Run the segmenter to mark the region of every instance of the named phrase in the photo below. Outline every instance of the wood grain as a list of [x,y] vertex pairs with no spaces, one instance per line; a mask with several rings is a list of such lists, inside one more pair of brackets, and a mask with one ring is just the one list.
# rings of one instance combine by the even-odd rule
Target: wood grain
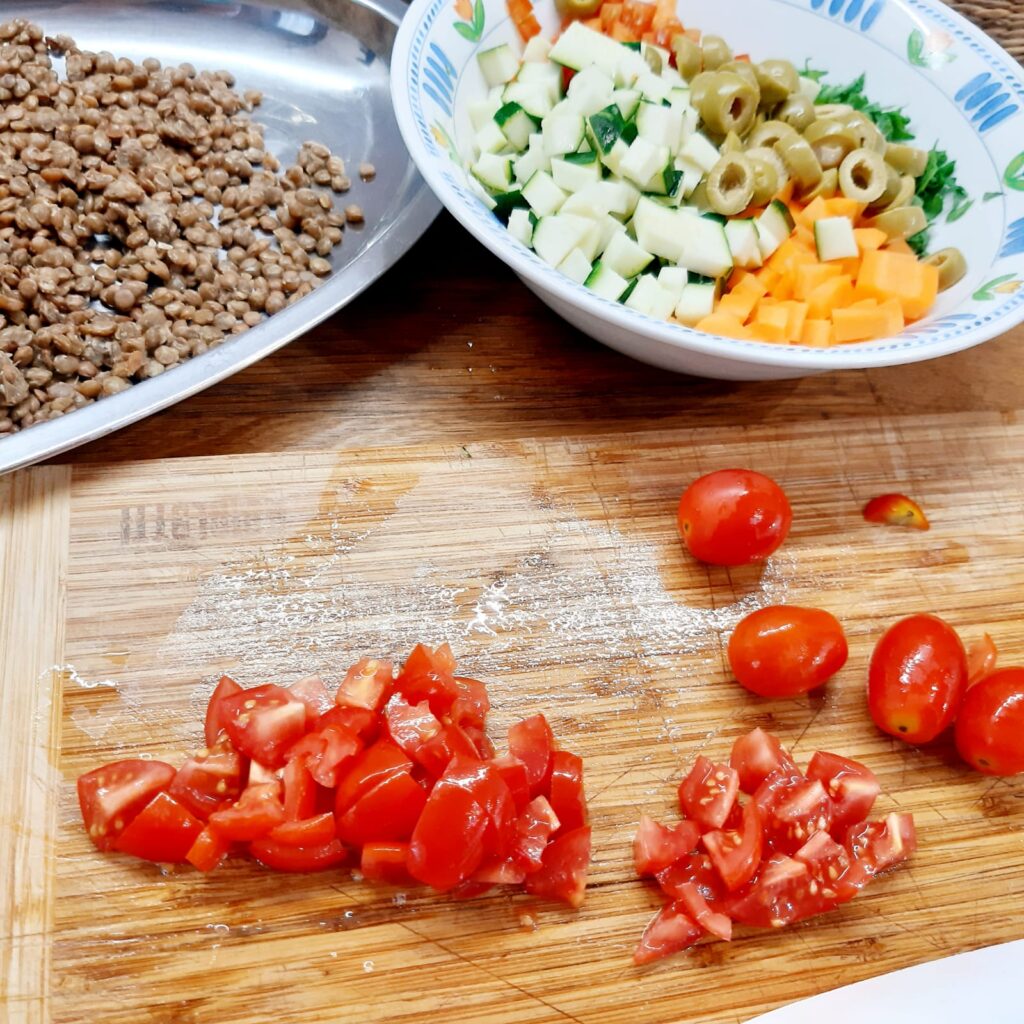
[[49,965],[52,940],[56,808],[61,791],[56,766],[60,745],[60,682],[65,618],[64,577],[67,559],[70,469],[51,467],[0,479],[0,703],[4,780],[0,790],[0,1000],[10,1024],[48,1021]]
[[[915,609],[939,611],[970,637],[988,629],[1009,661],[1024,659],[1019,607],[1024,585],[1024,429],[1011,416],[961,415],[679,431],[569,439],[183,460],[76,468],[72,485],[65,658],[75,671],[65,678],[53,957],[52,1019],[60,1024],[419,1022],[735,1023],[786,1001],[948,953],[1024,936],[1024,783],[980,778],[962,769],[948,743],[918,752],[878,734],[865,713],[862,682],[870,648],[885,624]],[[516,717],[544,709],[566,746],[584,755],[595,830],[592,887],[580,914],[500,894],[467,902],[367,886],[341,872],[283,879],[239,861],[207,878],[95,853],[81,829],[69,780],[106,759],[144,752],[176,761],[199,742],[198,719],[214,678],[227,669],[248,683],[291,680],[313,670],[337,680],[347,662],[366,652],[400,654],[419,638],[452,641],[465,669],[491,683],[495,737]],[[756,724],[772,727],[804,759],[819,745],[867,759],[883,780],[880,808],[913,810],[922,835],[915,862],[829,917],[780,933],[753,933],[641,971],[630,966],[629,950],[658,901],[630,868],[630,838],[640,810],[668,816],[682,764],[700,751],[724,757],[734,736]],[[704,469],[730,463],[753,464],[781,480],[794,502],[796,527],[789,542],[764,571],[708,570],[682,557],[672,517],[682,484]],[[741,613],[778,600],[826,606],[839,615],[850,633],[851,663],[822,696],[796,701],[753,701],[723,669],[722,644]],[[933,520],[928,534],[869,526],[858,515],[863,500],[894,485],[917,496]],[[521,924],[525,908],[537,916],[536,932]]]

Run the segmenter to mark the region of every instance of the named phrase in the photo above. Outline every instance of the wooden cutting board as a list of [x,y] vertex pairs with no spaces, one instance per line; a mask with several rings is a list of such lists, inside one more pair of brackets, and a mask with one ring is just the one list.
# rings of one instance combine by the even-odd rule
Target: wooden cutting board
[[[1008,416],[945,417],[635,435],[560,441],[233,457],[38,469],[0,480],[0,755],[0,975],[6,1020],[102,1024],[425,1021],[732,1024],[791,1000],[893,969],[1024,935],[1024,782],[981,778],[963,769],[948,742],[920,752],[878,734],[866,714],[862,683],[871,646],[888,622],[916,610],[938,611],[971,637],[990,631],[1008,662],[1024,662],[1024,427]],[[175,761],[200,743],[198,723],[214,677],[227,670],[249,685],[319,672],[333,680],[362,653],[401,655],[420,640],[451,642],[466,672],[490,681],[496,738],[517,717],[544,710],[565,745],[584,756],[595,834],[591,888],[580,913],[498,894],[458,903],[419,891],[371,887],[341,872],[289,878],[240,861],[207,877],[96,853],[79,826],[74,777],[110,759],[144,753]],[[659,901],[631,872],[630,840],[640,811],[671,818],[680,768],[700,751],[723,758],[735,736],[758,724],[775,730],[802,760],[822,746],[865,759],[882,777],[880,808],[914,811],[922,845],[913,863],[828,917],[774,934],[752,932],[638,971],[629,951]],[[707,570],[683,555],[675,533],[674,506],[684,485],[701,472],[736,463],[761,469],[782,481],[795,507],[795,528],[784,549],[762,570]],[[825,606],[845,621],[851,642],[850,664],[822,695],[791,701],[758,701],[742,692],[724,669],[723,644],[740,615],[779,600]],[[859,515],[865,499],[895,487],[919,498],[934,522],[927,534],[867,525]]]

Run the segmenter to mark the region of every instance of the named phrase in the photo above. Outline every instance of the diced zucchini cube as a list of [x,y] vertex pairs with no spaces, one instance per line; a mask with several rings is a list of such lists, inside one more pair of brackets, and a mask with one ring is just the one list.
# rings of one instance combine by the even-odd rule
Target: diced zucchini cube
[[528,210],[522,207],[514,208],[509,216],[508,227],[509,233],[524,245],[531,247],[534,227]]
[[714,284],[706,283],[688,283],[683,290],[682,295],[675,308],[674,314],[676,319],[688,326],[694,326],[701,320],[713,313],[716,299],[716,290]]
[[706,173],[712,169],[720,158],[720,152],[709,139],[701,133],[693,132],[684,141],[679,151],[679,156],[689,161]]
[[478,53],[477,60],[488,86],[494,86],[511,81],[519,70],[520,62],[508,44],[502,44],[496,47]]
[[578,246],[571,251],[556,268],[563,274],[577,283],[582,284],[590,275],[592,268],[591,262]]
[[852,221],[846,216],[839,216],[818,219],[813,225],[818,257],[823,262],[857,257],[859,252]]
[[556,185],[550,174],[544,171],[537,171],[522,188],[522,195],[538,217],[545,217],[557,212],[567,198],[566,193]]
[[584,282],[586,287],[590,289],[596,294],[611,301],[618,301],[625,292],[629,286],[629,282],[599,261],[594,266],[590,274]]
[[643,272],[653,259],[653,255],[645,250],[624,232],[612,238],[602,255],[602,262],[625,278],[632,278]]

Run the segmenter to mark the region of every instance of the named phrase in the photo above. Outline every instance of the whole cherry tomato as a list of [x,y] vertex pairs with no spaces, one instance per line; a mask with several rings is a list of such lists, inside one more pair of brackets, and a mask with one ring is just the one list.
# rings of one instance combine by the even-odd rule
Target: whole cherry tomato
[[868,680],[868,700],[870,712],[877,726],[887,733],[912,744],[926,743],[934,739],[953,723],[966,690],[968,673],[966,653],[958,635],[947,623],[934,615],[915,615],[897,622],[880,639],[872,655]]
[[740,684],[753,693],[765,697],[790,697],[805,693],[822,685],[842,668],[848,658],[848,646],[842,627],[834,616],[824,610],[787,606],[772,606],[755,611],[740,621],[729,640],[728,655],[731,668]]
[[955,743],[962,758],[982,773],[1003,776],[1024,772],[1024,668],[1005,668],[987,676],[970,688],[965,698],[956,722]]
[[743,469],[728,469],[710,473],[693,482],[682,495],[678,511],[678,524],[683,539],[692,555],[701,561],[721,566],[738,566],[763,560],[773,553],[785,540],[791,526],[792,511],[784,493],[775,481],[759,473]]

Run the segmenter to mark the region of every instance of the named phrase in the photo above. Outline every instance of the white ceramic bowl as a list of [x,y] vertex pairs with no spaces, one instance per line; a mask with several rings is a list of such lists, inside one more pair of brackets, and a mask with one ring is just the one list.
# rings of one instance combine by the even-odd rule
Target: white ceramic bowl
[[[955,159],[971,205],[954,220],[944,219],[932,234],[934,247],[959,246],[968,258],[969,272],[964,282],[942,296],[931,315],[895,338],[826,350],[718,338],[649,317],[599,297],[554,270],[514,239],[467,187],[462,163],[472,155],[468,104],[487,90],[475,54],[505,41],[520,49],[504,0],[414,0],[400,28],[392,59],[392,94],[400,129],[420,172],[445,206],[475,237],[500,258],[553,310],[590,336],[630,356],[667,369],[723,379],[746,380],[778,379],[843,369],[884,366],[924,360],[971,347],[1007,331],[1024,319],[1024,81],[1021,67],[991,39],[937,0],[678,0],[682,23],[725,37],[737,52],[749,52],[755,60],[778,56],[828,70],[830,82],[845,83],[866,71],[868,93],[883,104],[906,107],[921,145],[937,143]],[[553,0],[535,0],[536,13],[547,36],[557,32],[558,19]]]

